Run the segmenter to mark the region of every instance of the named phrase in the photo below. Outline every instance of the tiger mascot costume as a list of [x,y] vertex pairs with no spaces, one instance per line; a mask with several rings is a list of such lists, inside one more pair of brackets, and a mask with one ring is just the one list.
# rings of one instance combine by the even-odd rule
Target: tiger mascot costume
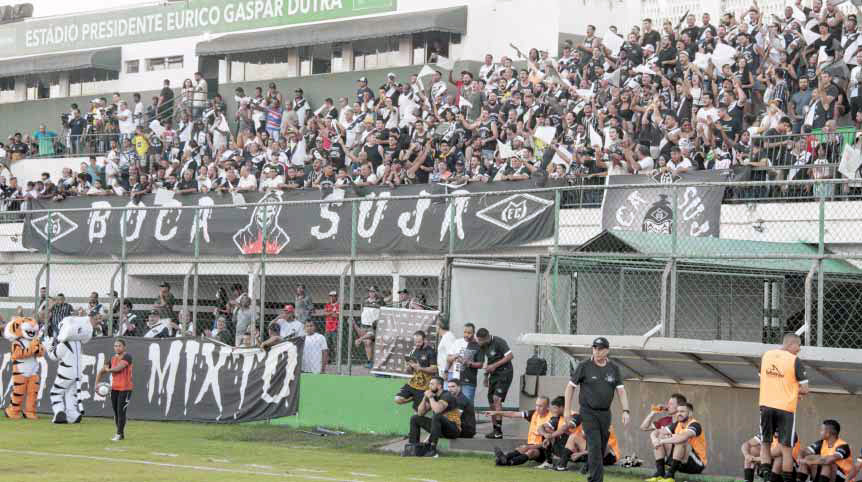
[[95,312],[91,312],[89,316],[69,316],[60,321],[58,332],[47,355],[49,359],[58,361],[57,372],[50,393],[50,398],[54,415],[52,422],[57,424],[74,423],[79,423],[83,415],[83,406],[79,398],[81,379],[81,367],[82,345],[90,341],[93,335],[94,325],[98,325],[101,316]]
[[45,356],[45,348],[36,336],[38,332],[38,323],[31,318],[21,317],[15,317],[4,327],[4,335],[11,343],[10,357],[13,364],[13,388],[9,406],[7,406],[4,412],[9,419],[21,419],[23,407],[23,417],[33,420],[37,419],[36,408],[40,383],[40,365],[38,358]]

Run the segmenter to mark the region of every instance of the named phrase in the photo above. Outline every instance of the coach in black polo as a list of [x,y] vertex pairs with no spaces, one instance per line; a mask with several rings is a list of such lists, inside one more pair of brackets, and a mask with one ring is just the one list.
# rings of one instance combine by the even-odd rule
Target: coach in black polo
[[564,413],[568,421],[572,415],[572,400],[576,391],[579,391],[580,414],[587,443],[589,476],[589,482],[603,482],[603,457],[608,443],[611,420],[610,408],[613,400],[615,391],[619,393],[621,404],[623,408],[622,419],[623,424],[628,424],[630,416],[627,397],[619,369],[616,364],[608,359],[609,343],[605,337],[599,337],[594,340],[592,346],[592,359],[579,363],[566,388]]

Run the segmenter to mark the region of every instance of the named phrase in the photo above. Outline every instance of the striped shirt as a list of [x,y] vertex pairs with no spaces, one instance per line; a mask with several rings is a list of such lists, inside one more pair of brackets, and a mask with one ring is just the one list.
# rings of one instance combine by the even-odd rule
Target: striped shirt
[[73,307],[69,304],[64,302],[56,304],[50,310],[50,335],[58,331],[59,323],[65,318],[72,315]]

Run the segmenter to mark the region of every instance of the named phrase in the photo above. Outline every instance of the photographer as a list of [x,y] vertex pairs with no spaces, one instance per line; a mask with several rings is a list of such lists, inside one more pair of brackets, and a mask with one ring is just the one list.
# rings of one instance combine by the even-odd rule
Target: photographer
[[[430,433],[427,447],[422,455],[429,457],[437,457],[437,442],[441,436],[450,439],[458,438],[461,433],[461,412],[456,396],[449,392],[443,390],[444,381],[440,376],[433,376],[429,383],[429,389],[425,391],[417,409],[417,414],[412,416],[410,420],[410,430],[408,443],[415,447],[419,442],[422,428]],[[430,418],[423,416],[430,411],[433,413]]]

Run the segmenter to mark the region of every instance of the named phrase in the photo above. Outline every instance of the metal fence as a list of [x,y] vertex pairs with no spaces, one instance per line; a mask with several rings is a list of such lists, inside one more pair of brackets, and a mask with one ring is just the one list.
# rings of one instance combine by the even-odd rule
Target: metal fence
[[[572,196],[603,196],[608,189],[669,190],[673,219],[683,221],[688,214],[690,188],[707,184],[593,186],[535,189],[528,192],[551,191],[554,199],[554,228],[552,237],[500,252],[468,253],[460,251],[451,225],[448,254],[397,256],[356,254],[357,222],[353,219],[352,248],[339,257],[301,258],[266,255],[227,258],[166,256],[144,258],[125,253],[110,259],[60,257],[50,252],[9,254],[3,266],[13,284],[7,304],[18,301],[26,312],[36,311],[47,323],[60,292],[75,307],[85,308],[93,295],[108,313],[106,333],[140,336],[153,328],[146,321],[153,308],[159,309],[161,284],[169,283],[175,323],[180,333],[212,337],[230,344],[255,343],[271,322],[286,315],[286,305],[292,305],[297,318],[311,320],[328,339],[333,371],[362,373],[373,352],[368,341],[372,328],[360,323],[362,307],[369,304],[398,305],[400,289],[408,289],[407,300],[413,305],[450,312],[452,263],[460,259],[481,259],[486,263],[533,265],[537,274],[536,331],[550,333],[641,335],[651,331],[669,337],[773,343],[786,331],[798,331],[808,345],[862,349],[862,251],[857,247],[862,223],[862,201],[836,201],[822,194],[811,203],[721,204],[721,237],[693,238],[674,226],[668,234],[603,230],[600,210],[565,208],[563,200]],[[805,189],[823,193],[823,185],[841,186],[841,180],[807,181],[707,183],[727,188]],[[553,374],[568,374],[568,357],[543,348]],[[475,194],[445,195],[447,203]],[[451,320],[456,334],[466,320]],[[344,199],[355,206],[361,199]]]

